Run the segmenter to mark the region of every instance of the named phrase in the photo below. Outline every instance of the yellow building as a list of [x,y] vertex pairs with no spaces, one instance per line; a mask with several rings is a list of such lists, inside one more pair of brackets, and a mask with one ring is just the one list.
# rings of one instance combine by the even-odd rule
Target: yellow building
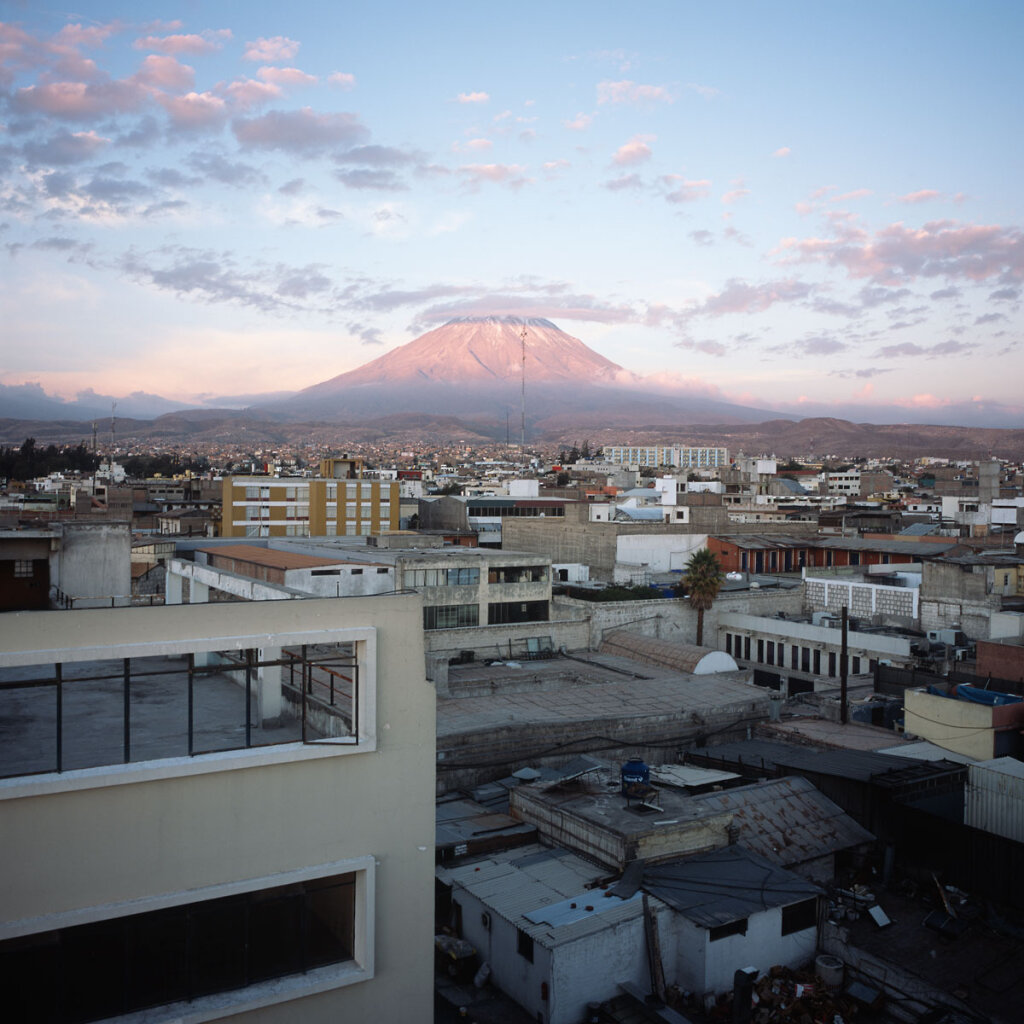
[[357,478],[276,478],[261,476],[240,476],[224,478],[221,537],[236,537],[365,536],[399,528],[400,503],[398,482],[368,481]]

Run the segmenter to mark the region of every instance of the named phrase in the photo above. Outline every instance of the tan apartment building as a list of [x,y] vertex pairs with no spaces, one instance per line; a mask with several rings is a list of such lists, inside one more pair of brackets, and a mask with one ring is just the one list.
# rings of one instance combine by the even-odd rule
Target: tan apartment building
[[251,537],[366,536],[400,528],[400,495],[398,481],[364,480],[360,478],[275,478],[263,476],[235,476],[224,478],[221,535],[225,537]]

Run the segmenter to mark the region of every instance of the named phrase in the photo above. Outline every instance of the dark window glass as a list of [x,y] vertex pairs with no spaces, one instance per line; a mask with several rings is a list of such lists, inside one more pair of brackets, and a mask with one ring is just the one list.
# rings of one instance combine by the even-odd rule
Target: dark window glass
[[246,907],[244,899],[234,897],[196,905],[190,915],[190,942],[193,994],[200,995],[242,987],[246,984],[246,951],[245,947]]
[[713,927],[709,931],[709,937],[710,941],[716,941],[732,935],[746,935],[748,919],[744,918],[732,921],[725,924]]
[[786,935],[814,927],[817,923],[817,900],[813,897],[803,901],[783,907],[782,914],[781,935]]
[[534,941],[532,937],[521,929],[517,929],[517,952],[529,962],[533,963],[534,955]]

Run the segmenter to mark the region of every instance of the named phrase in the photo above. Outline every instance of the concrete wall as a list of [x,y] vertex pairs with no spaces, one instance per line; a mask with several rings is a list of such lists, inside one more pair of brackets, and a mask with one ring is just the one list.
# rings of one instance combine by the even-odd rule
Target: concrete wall
[[920,605],[921,627],[924,631],[958,626],[970,639],[990,639],[992,612],[1001,608],[1001,595],[988,593],[986,566],[977,566],[978,571],[966,571],[958,564],[934,562],[925,562],[923,566]]
[[908,689],[905,693],[905,734],[921,737],[949,750],[977,760],[987,760],[1017,751],[1004,751],[999,749],[1005,742],[1013,739],[1024,726],[1024,703],[994,707]]
[[840,611],[845,604],[852,616],[871,618],[879,615],[888,625],[899,619],[909,625],[918,621],[919,588],[903,588],[863,582],[858,579],[827,577],[814,577],[808,574],[805,578],[806,605],[809,611]]
[[[68,659],[152,648],[180,649],[182,644],[224,644],[230,634],[240,643],[273,646],[288,636],[312,635],[328,642],[340,630],[370,627],[377,641],[372,676],[376,681],[375,750],[296,744],[0,781],[0,871],[4,879],[2,935],[24,934],[226,894],[234,886],[266,887],[338,862],[357,863],[369,888],[361,954],[375,975],[342,987],[309,995],[311,978],[300,976],[242,990],[204,1017],[202,998],[175,1020],[234,1019],[233,1005],[247,1005],[246,1022],[332,1024],[339,1020],[431,1022],[434,815],[434,695],[424,680],[420,603],[413,595],[348,601],[320,600],[60,613],[61,641],[68,649]],[[0,663],[53,661],[55,612],[25,612],[0,617]],[[284,992],[292,1001],[260,1007],[255,992],[267,999]],[[150,1010],[146,1020],[162,1021],[162,1010]]]
[[690,558],[695,551],[705,546],[707,538],[707,534],[627,535],[618,537],[616,557],[618,563],[633,566],[643,565],[651,572],[661,573],[684,570]]
[[51,584],[72,600],[76,608],[127,606],[131,599],[131,561],[130,528],[128,522],[76,523],[60,524],[61,538],[59,550],[51,557]]

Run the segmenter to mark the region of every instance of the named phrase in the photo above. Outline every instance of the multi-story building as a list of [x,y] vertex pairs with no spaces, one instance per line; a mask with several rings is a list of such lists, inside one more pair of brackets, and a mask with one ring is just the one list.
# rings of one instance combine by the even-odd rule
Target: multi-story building
[[603,446],[603,456],[608,462],[618,465],[635,465],[641,467],[675,467],[687,469],[697,469],[727,467],[729,463],[727,448],[711,447],[686,447],[657,445],[655,446]]
[[176,607],[13,612],[0,617],[0,721],[13,724],[0,751],[0,958],[9,1018],[19,1021],[262,1022],[400,1021],[427,1024],[432,1018],[434,690],[425,682],[420,600],[413,594],[375,597],[181,605]]
[[398,482],[349,478],[274,478],[262,476],[237,476],[224,478],[221,535],[227,537],[364,536],[398,528],[400,519],[400,496]]

